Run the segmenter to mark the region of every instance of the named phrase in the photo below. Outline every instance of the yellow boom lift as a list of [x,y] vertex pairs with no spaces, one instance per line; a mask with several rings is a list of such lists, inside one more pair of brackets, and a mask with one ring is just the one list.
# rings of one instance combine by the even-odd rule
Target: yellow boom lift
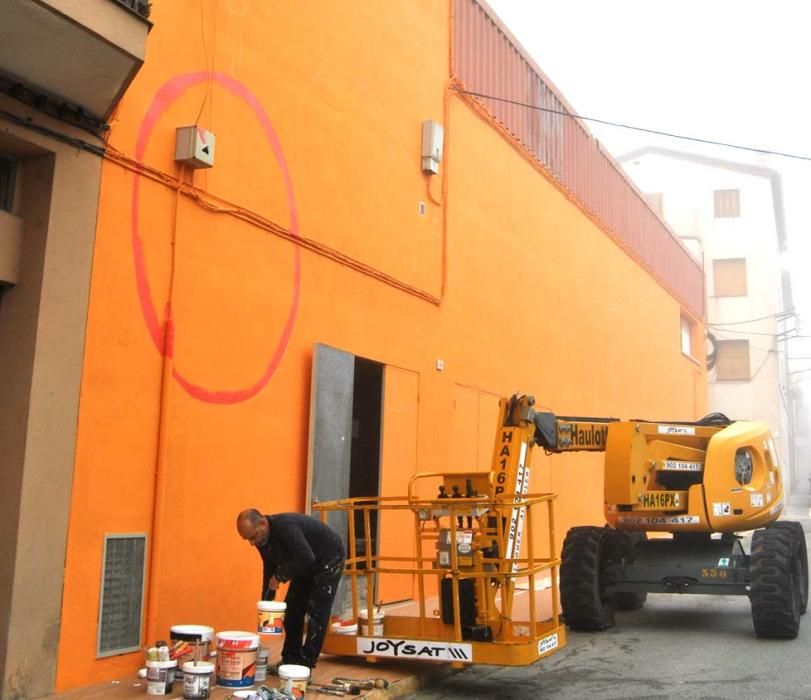
[[[366,600],[374,601],[378,576],[413,576],[418,593],[411,614],[385,615],[383,636],[373,635],[375,610],[372,605],[364,635],[327,634],[324,650],[331,654],[510,665],[529,664],[564,647],[567,637],[560,612],[570,629],[601,630],[613,625],[615,610],[641,608],[648,592],[740,594],[750,597],[755,631],[759,637],[795,638],[807,604],[808,570],[804,534],[799,523],[778,521],[785,499],[776,450],[767,427],[759,422],[731,421],[717,413],[697,422],[658,421],[565,417],[535,410],[533,396],[516,395],[502,399],[490,472],[418,474],[411,479],[406,497],[355,498],[316,504],[316,511],[348,511],[349,549],[346,574],[351,578],[352,616],[358,620],[364,581]],[[605,452],[605,527],[574,527],[566,534],[561,559],[555,556],[554,494],[528,494],[534,444],[549,454],[583,450]],[[388,557],[372,551],[374,512],[382,517],[393,511],[408,511],[413,526],[414,556]],[[736,532],[755,529],[750,553],[746,553]],[[547,530],[542,542],[534,542],[536,522]],[[648,540],[646,532],[673,533]],[[365,543],[359,556],[356,541]]]

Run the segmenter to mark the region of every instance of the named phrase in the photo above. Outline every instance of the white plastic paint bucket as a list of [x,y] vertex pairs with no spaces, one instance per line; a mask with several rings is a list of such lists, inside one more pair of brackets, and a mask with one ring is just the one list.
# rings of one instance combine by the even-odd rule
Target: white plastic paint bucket
[[211,663],[202,661],[197,663],[191,662],[187,662],[182,665],[183,675],[183,696],[185,700],[207,700],[210,696],[212,683],[211,681],[215,666]]
[[269,654],[269,649],[261,645],[257,652],[256,670],[254,679],[256,684],[264,683],[267,677]]
[[333,634],[342,635],[358,635],[358,625],[350,620],[342,622],[337,622],[332,624],[330,629]]
[[278,673],[280,681],[279,688],[281,691],[295,698],[302,698],[306,692],[307,685],[310,675],[310,669],[305,666],[288,664],[278,666]]
[[217,686],[242,688],[253,686],[254,680],[257,651],[259,647],[259,634],[241,631],[225,631],[216,634],[217,646],[216,662]]
[[257,605],[258,625],[257,630],[259,633],[271,635],[283,635],[283,624],[286,607],[286,602],[268,601],[259,601]]
[[381,610],[374,610],[374,622],[371,633],[369,630],[369,614],[366,608],[359,611],[358,631],[360,635],[369,636],[383,636],[384,632],[384,625],[385,613]]
[[147,694],[152,695],[165,695],[171,693],[174,680],[175,670],[178,663],[174,660],[168,661],[146,661]]
[[[202,625],[183,624],[170,626],[170,643],[179,669],[183,670],[183,664],[189,661],[208,661],[211,653],[211,645],[214,638],[214,628]],[[176,653],[178,649],[180,653]]]

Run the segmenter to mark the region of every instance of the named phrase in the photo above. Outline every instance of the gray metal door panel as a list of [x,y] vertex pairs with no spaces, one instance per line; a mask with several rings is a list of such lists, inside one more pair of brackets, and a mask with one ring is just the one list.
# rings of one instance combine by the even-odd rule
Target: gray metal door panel
[[[311,391],[309,447],[306,502],[307,512],[311,512],[312,503],[349,497],[354,375],[355,358],[352,354],[321,344],[314,344]],[[333,512],[328,514],[328,523],[342,538],[348,552],[348,521],[346,512]],[[347,582],[344,578],[338,591],[333,611],[340,612],[346,595]]]

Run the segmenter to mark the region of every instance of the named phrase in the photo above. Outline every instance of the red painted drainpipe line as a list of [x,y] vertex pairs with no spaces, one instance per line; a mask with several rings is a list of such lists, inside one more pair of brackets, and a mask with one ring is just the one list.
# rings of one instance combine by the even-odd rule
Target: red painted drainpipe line
[[159,604],[159,581],[163,548],[163,538],[168,462],[168,443],[173,363],[174,335],[174,325],[172,317],[172,308],[176,263],[177,236],[180,189],[185,171],[185,167],[181,172],[176,191],[174,217],[171,237],[171,257],[167,303],[165,309],[164,334],[158,420],[158,439],[154,480],[151,539],[147,585],[146,642],[152,644],[160,636],[157,631],[157,623]]

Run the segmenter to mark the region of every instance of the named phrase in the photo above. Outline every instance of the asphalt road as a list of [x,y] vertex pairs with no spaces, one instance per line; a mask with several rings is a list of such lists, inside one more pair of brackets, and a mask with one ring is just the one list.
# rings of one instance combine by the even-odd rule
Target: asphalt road
[[[799,637],[794,640],[759,640],[754,635],[748,598],[735,596],[650,595],[643,610],[617,613],[615,627],[602,633],[570,633],[567,648],[529,667],[512,668],[489,666],[472,666],[412,696],[428,700],[495,698],[538,698],[560,700],[623,700],[627,698],[720,699],[811,699],[811,611],[802,619]],[[792,502],[791,519],[802,521],[811,551],[811,527],[807,498]]]

